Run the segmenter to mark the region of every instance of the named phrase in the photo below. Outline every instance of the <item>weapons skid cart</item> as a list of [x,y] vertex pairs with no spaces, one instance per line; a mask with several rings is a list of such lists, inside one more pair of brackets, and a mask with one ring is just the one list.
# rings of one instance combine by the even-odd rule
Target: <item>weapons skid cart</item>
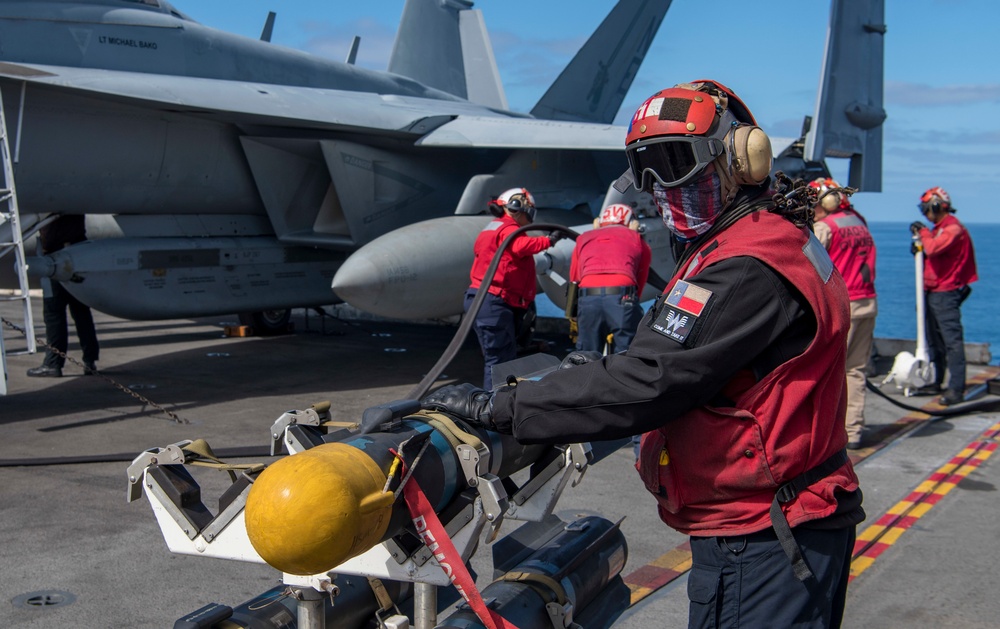
[[[520,627],[578,627],[582,609],[594,619],[584,626],[608,626],[628,605],[628,591],[619,577],[628,553],[618,525],[594,516],[566,524],[551,514],[566,485],[579,483],[594,455],[588,443],[559,446],[520,445],[511,437],[460,425],[443,414],[422,412],[417,401],[403,400],[368,409],[360,423],[332,422],[329,403],[284,413],[271,426],[271,453],[276,456],[283,446],[289,454],[268,465],[231,466],[218,461],[203,441],[185,441],[141,452],[128,468],[128,501],[147,496],[170,552],[266,564],[281,570],[284,585],[236,609],[257,610],[244,625],[233,608],[212,603],[177,621],[182,627],[410,627],[410,619],[399,611],[404,601],[413,608],[413,627],[429,629],[437,624],[439,587],[462,583],[452,575],[464,569],[486,527],[492,543],[505,519],[528,522],[494,544],[494,570],[499,579],[482,591],[490,608]],[[201,489],[188,469],[201,465],[225,469],[234,481],[220,498],[215,515],[201,501]],[[407,510],[411,482],[421,489],[427,513]],[[455,627],[481,627],[472,612]],[[450,538],[457,556],[447,554],[442,537]],[[446,534],[427,524],[438,516]],[[269,621],[258,611],[271,604]]]

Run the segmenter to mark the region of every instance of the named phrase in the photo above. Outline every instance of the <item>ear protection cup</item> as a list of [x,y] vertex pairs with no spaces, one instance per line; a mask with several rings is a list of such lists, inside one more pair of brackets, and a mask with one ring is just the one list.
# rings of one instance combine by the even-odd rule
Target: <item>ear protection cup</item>
[[821,197],[820,204],[821,207],[828,212],[831,212],[837,209],[840,205],[841,200],[839,192],[830,192]]
[[739,185],[758,185],[764,181],[770,173],[773,159],[770,141],[766,133],[757,126],[746,124],[738,125],[729,133],[724,141],[731,160],[731,170],[734,181]]

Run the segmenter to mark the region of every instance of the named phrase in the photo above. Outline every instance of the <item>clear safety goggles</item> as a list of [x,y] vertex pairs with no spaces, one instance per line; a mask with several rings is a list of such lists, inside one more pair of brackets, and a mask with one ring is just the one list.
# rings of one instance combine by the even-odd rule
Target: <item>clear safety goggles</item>
[[722,140],[714,137],[688,136],[666,136],[661,138],[646,141],[632,147],[627,147],[626,153],[633,179],[639,189],[649,189],[652,178],[665,187],[676,187],[682,185],[694,177],[718,157],[723,154],[725,149]]

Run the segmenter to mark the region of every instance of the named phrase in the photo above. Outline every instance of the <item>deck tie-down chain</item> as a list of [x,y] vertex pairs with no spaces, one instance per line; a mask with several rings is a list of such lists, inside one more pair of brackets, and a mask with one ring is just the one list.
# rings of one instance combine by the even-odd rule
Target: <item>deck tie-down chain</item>
[[[80,367],[86,372],[101,378],[123,392],[133,397],[145,406],[151,406],[166,415],[176,423],[187,425],[190,421],[165,408],[97,370],[90,370],[83,363],[36,337],[36,345],[43,347],[64,359]],[[9,328],[26,336],[26,331],[21,327],[6,319],[0,317],[0,321]]]

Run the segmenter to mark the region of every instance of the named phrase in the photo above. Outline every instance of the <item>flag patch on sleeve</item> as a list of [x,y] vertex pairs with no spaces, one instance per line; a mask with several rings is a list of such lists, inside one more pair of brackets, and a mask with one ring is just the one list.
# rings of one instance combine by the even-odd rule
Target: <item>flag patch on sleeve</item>
[[696,317],[701,315],[713,293],[708,290],[682,280],[679,280],[671,290],[666,302],[668,304],[693,315]]

